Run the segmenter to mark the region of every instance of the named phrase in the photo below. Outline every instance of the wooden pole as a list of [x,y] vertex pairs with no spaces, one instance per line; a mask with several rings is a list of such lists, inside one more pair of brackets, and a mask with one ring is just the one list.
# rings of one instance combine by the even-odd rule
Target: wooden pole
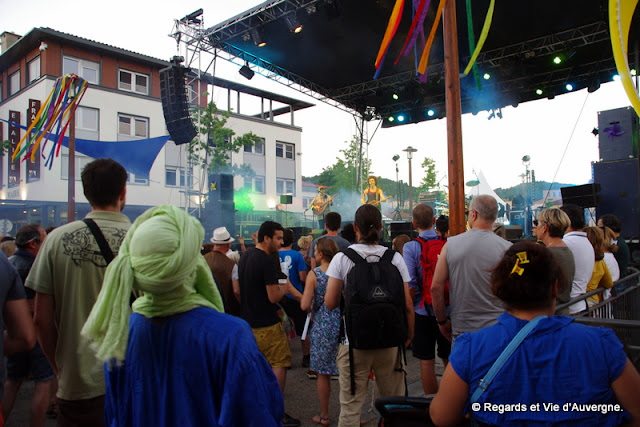
[[69,129],[68,152],[69,150],[68,161],[68,223],[75,221],[75,112],[72,113],[70,120]]
[[450,235],[460,234],[466,230],[465,218],[464,176],[461,121],[461,109],[458,48],[456,14],[456,0],[448,0],[445,5],[443,15],[444,53],[447,130],[448,162],[450,229]]

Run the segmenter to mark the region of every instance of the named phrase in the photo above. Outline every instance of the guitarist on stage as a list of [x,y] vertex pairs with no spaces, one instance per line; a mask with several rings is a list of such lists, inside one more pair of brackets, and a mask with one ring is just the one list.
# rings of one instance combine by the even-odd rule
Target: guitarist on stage
[[375,206],[379,210],[381,210],[381,203],[384,202],[390,198],[390,196],[385,198],[382,189],[377,187],[377,180],[375,176],[368,176],[368,183],[369,187],[365,190],[362,196],[361,201],[362,204],[371,204]]
[[310,206],[313,212],[317,215],[319,224],[319,228],[324,228],[325,223],[324,218],[324,214],[331,212],[331,205],[333,205],[333,199],[325,193],[325,186],[318,186],[318,194],[312,201]]

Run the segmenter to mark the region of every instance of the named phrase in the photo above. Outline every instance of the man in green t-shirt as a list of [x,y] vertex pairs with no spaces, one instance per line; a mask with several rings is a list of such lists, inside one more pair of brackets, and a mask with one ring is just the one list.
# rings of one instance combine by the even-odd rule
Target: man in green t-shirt
[[[59,408],[58,425],[81,425],[104,426],[104,399],[105,389],[103,363],[90,351],[88,341],[80,336],[80,332],[96,300],[101,287],[107,263],[95,238],[85,221],[76,221],[57,228],[48,235],[37,256],[25,285],[36,291],[34,319],[40,344],[58,379],[59,386],[57,394]],[[81,173],[84,194],[91,205],[91,212],[84,218],[93,220],[103,235],[111,251],[116,255],[130,225],[129,218],[120,213],[125,206],[127,171],[113,159],[97,159],[88,164]]]

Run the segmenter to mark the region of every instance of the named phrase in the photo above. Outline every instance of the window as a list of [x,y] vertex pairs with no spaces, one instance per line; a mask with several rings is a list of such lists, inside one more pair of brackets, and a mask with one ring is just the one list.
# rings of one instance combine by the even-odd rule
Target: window
[[276,142],[276,157],[279,157],[289,159],[294,159],[294,144],[284,143],[280,142]]
[[138,73],[125,70],[119,70],[119,89],[143,94],[146,95],[149,93],[149,79],[148,75]]
[[40,78],[41,72],[40,57],[39,55],[28,63],[28,68],[27,85],[35,81]]
[[[80,154],[76,152],[75,157],[75,180],[77,181],[81,180],[81,173],[85,166],[89,163],[94,160],[93,158]],[[62,154],[61,165],[61,178],[66,181],[68,178],[69,158],[68,151],[66,148],[62,148],[67,152]]]
[[20,90],[20,70],[18,70],[11,75],[9,76],[8,95],[8,96],[12,96]]
[[265,192],[264,183],[264,177],[258,176],[257,176],[253,178],[253,182],[254,186],[253,190],[258,193],[263,193]]
[[148,138],[148,118],[118,114],[118,134],[120,135],[133,137],[138,138]]
[[[185,169],[177,167],[166,167],[165,172],[165,186],[170,187],[185,187]],[[188,177],[188,187],[192,187],[193,183],[193,176],[191,168]],[[179,176],[179,183],[178,180],[178,174]]]
[[276,193],[280,195],[283,194],[290,194],[295,196],[295,181],[290,179],[276,179]]
[[76,129],[79,129],[91,131],[98,132],[99,128],[99,111],[98,109],[80,106],[77,107],[76,114]]
[[260,140],[256,142],[253,146],[249,146],[245,145],[244,148],[244,152],[249,153],[253,153],[259,155],[264,155],[265,140],[264,138],[260,138]]
[[99,83],[99,64],[88,60],[65,57],[63,59],[63,74],[75,74],[85,79],[90,83],[97,84]]
[[3,100],[3,83],[4,82],[0,81],[0,102],[4,101]]

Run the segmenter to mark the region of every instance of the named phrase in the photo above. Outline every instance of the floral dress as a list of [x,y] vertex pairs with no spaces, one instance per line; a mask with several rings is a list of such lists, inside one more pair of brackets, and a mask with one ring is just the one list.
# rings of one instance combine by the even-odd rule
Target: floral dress
[[314,320],[310,335],[311,343],[311,352],[310,369],[320,374],[331,375],[338,375],[338,371],[336,365],[336,359],[339,341],[340,317],[340,309],[328,310],[324,304],[324,297],[326,292],[328,276],[318,267],[313,270],[316,276],[316,284],[313,307]]

